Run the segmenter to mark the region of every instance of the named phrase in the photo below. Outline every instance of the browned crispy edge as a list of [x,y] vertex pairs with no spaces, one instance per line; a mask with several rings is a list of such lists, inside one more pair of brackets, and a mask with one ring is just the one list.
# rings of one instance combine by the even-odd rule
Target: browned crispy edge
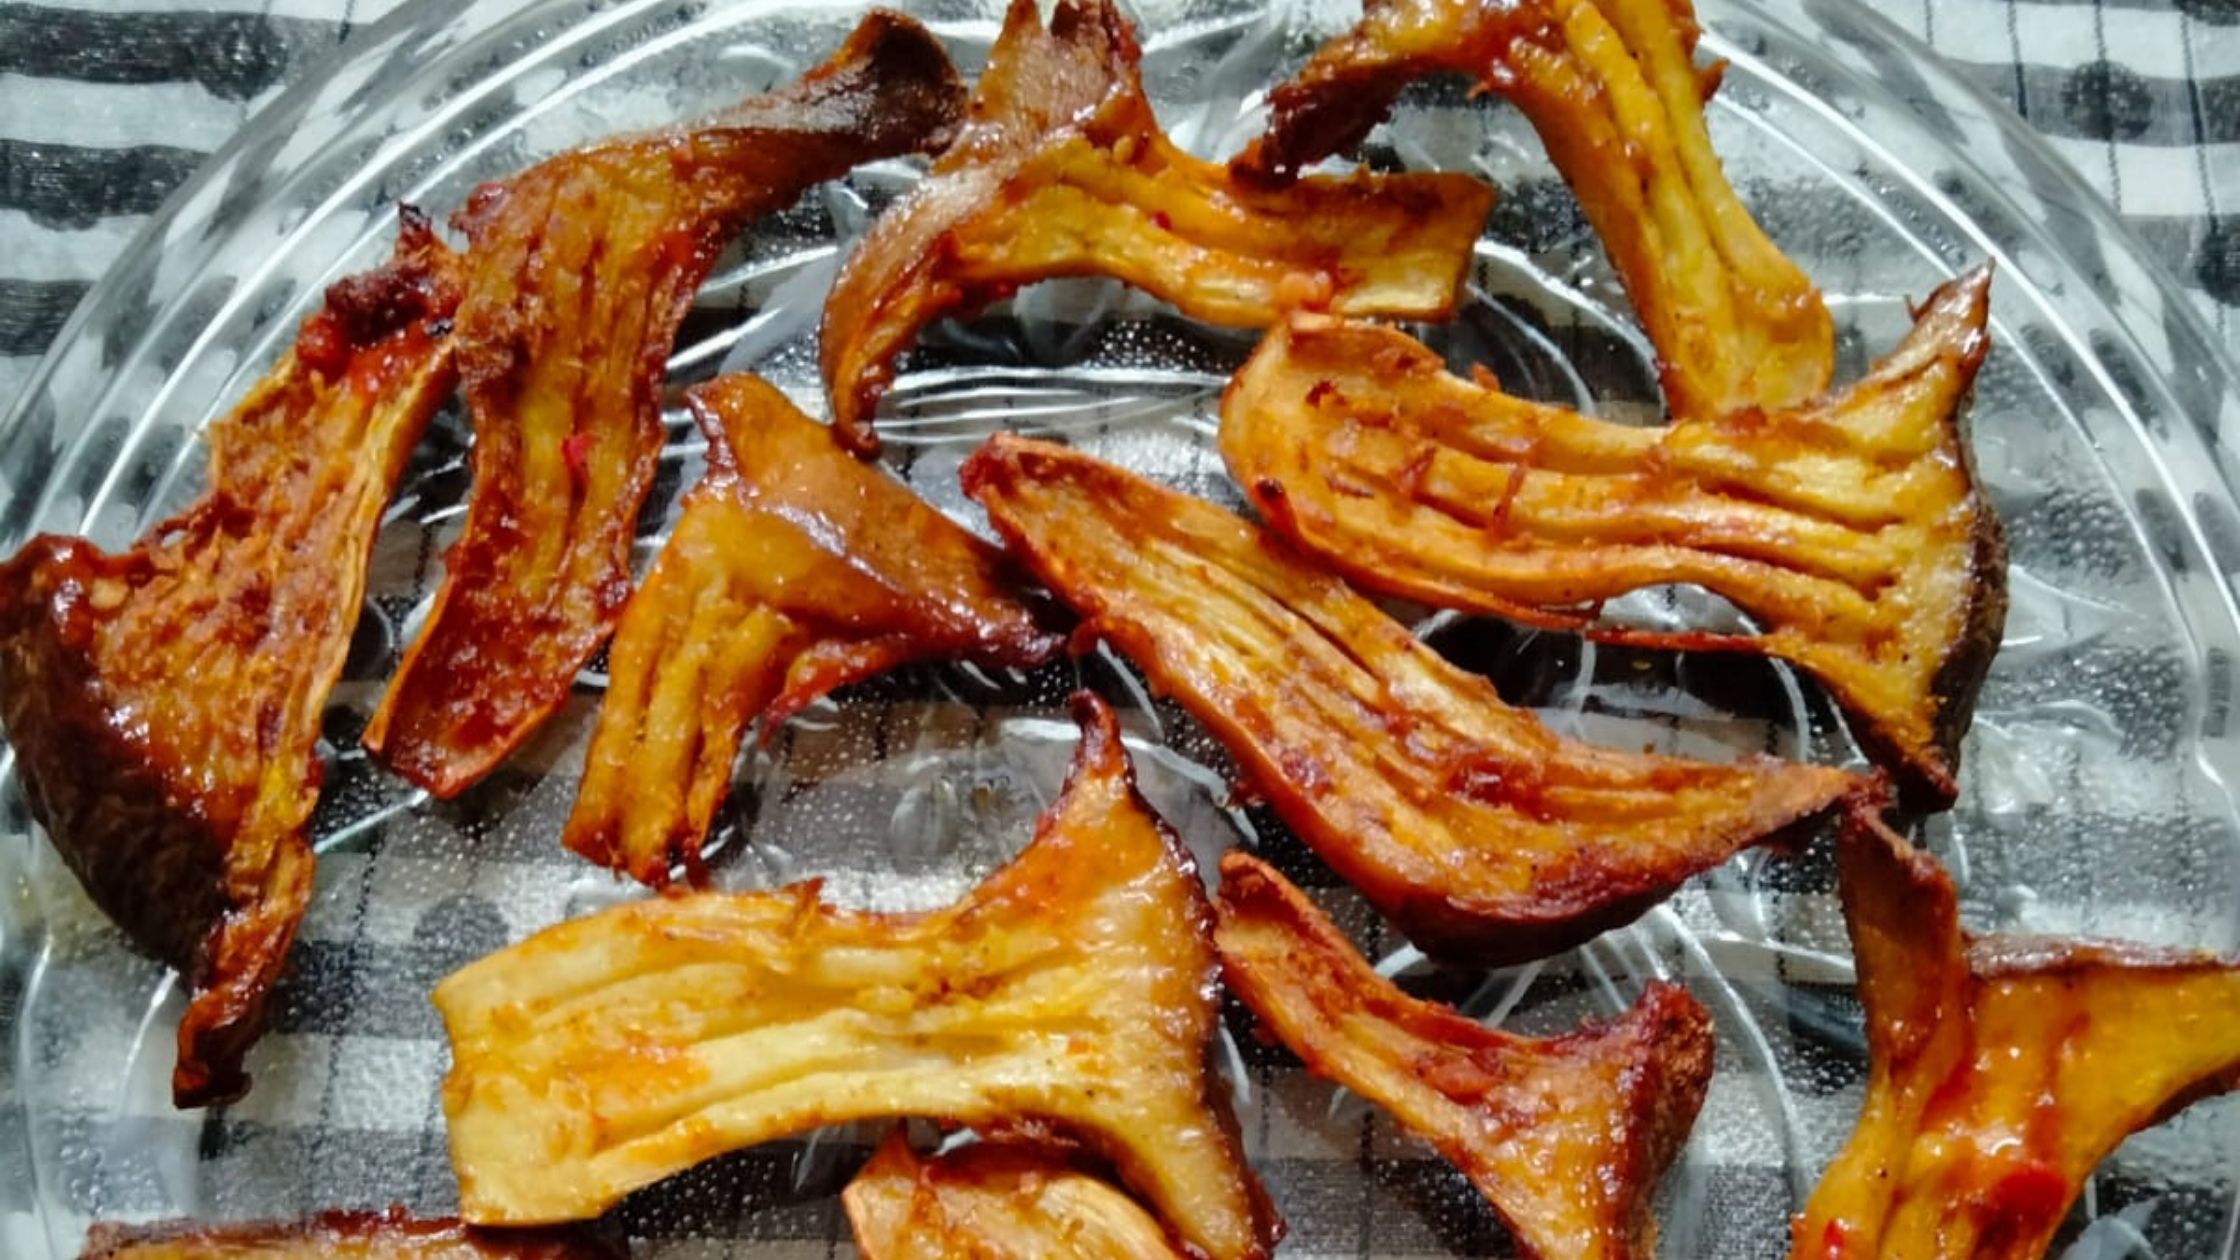
[[[1976,376],[1990,347],[1985,315],[1977,316],[1978,331],[1963,355],[1969,385],[1945,421],[1962,462],[1974,527],[1969,566],[1971,598],[1961,624],[1929,685],[1935,706],[1931,747],[1915,750],[1887,738],[1872,723],[1846,715],[1846,726],[1871,762],[1887,771],[1899,807],[1917,813],[1943,812],[1957,801],[1960,746],[1970,728],[1977,697],[2001,644],[2009,606],[2007,538],[2004,527],[1977,474],[1969,423]],[[1762,654],[1757,635],[1695,630],[1662,631],[1598,624],[1593,611],[1535,605],[1486,591],[1472,595],[1479,609],[1518,623],[1572,634],[1615,645],[1676,652],[1738,652]],[[1265,476],[1244,487],[1248,497],[1270,528],[1288,541],[1299,532],[1288,522],[1287,490],[1280,480]],[[1943,284],[1913,313],[1917,320],[1927,307],[1963,290],[1986,315],[1993,265],[1990,260]],[[1369,589],[1388,589],[1375,571],[1339,555],[1319,561],[1343,570],[1347,579]],[[1844,707],[1830,689],[1830,701]]]
[[[2205,951],[2107,939],[2019,935],[1981,936],[1960,930],[1961,962],[1968,982],[2077,973],[2103,967],[2170,973],[2225,970],[2240,965],[2240,960]],[[1948,933],[1958,917],[1958,887],[1941,861],[1886,824],[1879,802],[1861,796],[1848,804],[1839,835],[1839,868],[1844,874],[1847,928],[1855,911],[1851,901],[1882,884],[1902,885],[1913,908],[1913,920],[1930,932],[1941,922]],[[2159,1125],[2198,1101],[2240,1089],[2240,1063],[2223,1072],[2213,1073],[2172,1095],[2147,1123]],[[1892,1045],[1917,1047],[1927,1033],[1902,1018],[1895,1021],[1886,1038]],[[1876,1029],[1870,1024],[1868,1032],[1871,1046]]]
[[[1213,967],[1201,984],[1209,997],[1215,998],[1211,1035],[1219,1033],[1219,955],[1213,944],[1216,915],[1193,850],[1139,791],[1133,760],[1127,753],[1116,715],[1108,703],[1096,694],[1083,688],[1068,696],[1067,711],[1079,729],[1079,744],[1055,803],[1064,801],[1077,776],[1117,773],[1133,806],[1151,823],[1173,863],[1185,877],[1191,932],[1202,942]],[[1219,1122],[1246,1191],[1256,1236],[1264,1253],[1272,1253],[1289,1228],[1260,1177],[1245,1156],[1246,1145],[1228,1092],[1218,1087],[1211,1070],[1201,1074],[1201,1099],[1206,1111]],[[1091,1149],[1123,1174],[1123,1180],[1136,1181],[1126,1153],[1091,1142]],[[1053,1136],[1042,1123],[1026,1120],[1011,1133],[1026,1140],[1047,1141]],[[981,888],[1001,877],[1000,872],[983,881]],[[1041,838],[1043,824],[1038,820],[1035,839]]]
[[[1597,1042],[1628,1043],[1637,1051],[1620,1078],[1624,1101],[1611,1126],[1624,1134],[1620,1182],[1628,1188],[1620,1206],[1621,1228],[1629,1238],[1646,1241],[1654,1238],[1653,1198],[1662,1174],[1683,1147],[1706,1097],[1713,1070],[1714,1044],[1709,1014],[1683,986],[1652,981],[1633,1006],[1608,1018],[1590,1019],[1552,1041],[1578,1046]],[[1278,906],[1308,951],[1319,957],[1333,985],[1355,980],[1367,989],[1363,1004],[1386,1009],[1380,1015],[1429,1039],[1451,1043],[1461,1052],[1482,1047],[1498,1052],[1510,1038],[1443,1004],[1413,998],[1376,973],[1306,894],[1259,857],[1233,849],[1221,859],[1216,911],[1219,918],[1244,915],[1238,904],[1251,899]],[[1285,1039],[1283,1043],[1316,1077],[1344,1085],[1331,1065],[1343,1056]],[[1256,987],[1240,977],[1238,964],[1223,952],[1223,967],[1231,992],[1260,1016],[1252,999]],[[1475,1180],[1469,1150],[1451,1143],[1434,1142],[1442,1157]],[[1488,1194],[1488,1204],[1514,1229],[1505,1209]],[[1532,1254],[1528,1240],[1518,1238],[1528,1257]]]

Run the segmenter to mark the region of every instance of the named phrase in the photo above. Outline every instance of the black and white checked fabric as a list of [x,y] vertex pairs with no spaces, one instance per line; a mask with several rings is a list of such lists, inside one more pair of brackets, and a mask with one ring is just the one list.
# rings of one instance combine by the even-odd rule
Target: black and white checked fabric
[[[172,1114],[152,1087],[114,1108],[118,1056],[148,1012],[116,1009],[109,994],[156,989],[159,969],[110,947],[56,950],[39,980],[47,1009],[24,1052],[58,1130],[34,1135],[41,1180],[87,1211],[137,1216],[191,1201],[211,1216],[265,1215],[405,1200],[438,1211],[455,1195],[437,1111],[443,1048],[427,989],[462,962],[616,894],[553,847],[566,783],[541,773],[571,750],[539,746],[460,809],[419,809],[321,858],[319,890],[244,1103],[203,1117]],[[314,67],[397,0],[244,0],[184,9],[163,0],[0,2],[0,400],[12,395],[75,302],[167,193],[281,86]],[[2024,114],[2119,210],[2235,350],[2240,342],[2240,0],[1899,0],[1878,5]],[[1725,1056],[1751,1036],[1800,1075],[1771,1084],[1751,1061],[1723,1059],[1692,1150],[1667,1191],[1702,1210],[1675,1216],[1664,1254],[1698,1260],[1780,1256],[1778,1220],[1799,1192],[1770,1136],[1784,1128],[1840,1136],[1857,1098],[1856,1015],[1838,972],[1746,950],[1718,932],[1729,872],[1683,894],[1634,941],[1505,974],[1470,992],[1428,974],[1408,983],[1530,1031],[1553,1031],[1593,1008],[1611,974],[1682,973],[1715,997]],[[1507,1254],[1499,1229],[1458,1175],[1356,1100],[1336,1099],[1283,1054],[1242,1036],[1248,1144],[1293,1224],[1293,1256]],[[755,835],[818,835],[837,849],[906,811],[960,809],[906,780],[862,773],[892,748],[934,749],[979,807],[1002,813],[1010,839],[1056,782],[1065,732],[1031,773],[985,749],[1007,713],[1002,694],[960,704],[945,673],[883,682],[880,703],[813,712],[783,733],[783,784],[761,779]],[[827,1257],[846,1248],[832,1198],[875,1131],[817,1144],[779,1143],[722,1159],[631,1201],[620,1216],[661,1255]],[[2111,902],[2147,907],[2160,921],[2099,918],[2102,929],[2185,939],[2161,890],[2227,888],[2220,837],[2172,839],[2157,829],[2157,804],[2122,795],[2135,763],[2109,768],[2062,748],[1984,746],[1979,757],[2014,756],[2045,780],[2107,780],[2106,811],[2038,843],[2137,855],[2103,890]],[[2183,743],[2178,717],[2154,698],[2187,675],[2174,656],[2107,642],[2063,662],[2073,676],[2014,674],[1986,701],[2016,709],[2085,675],[2138,680],[2138,704],[2112,713],[2123,746],[2148,763]],[[2185,1181],[2100,1177],[2091,1207],[2116,1243],[2081,1255],[2121,1257],[2119,1225],[2151,1240],[2159,1257],[2212,1257],[2222,1198],[2190,1211]],[[2010,513],[2021,564],[2117,599],[2137,569],[2080,563],[2067,542],[2102,525],[2052,484]],[[1792,938],[1842,947],[1823,864],[1755,871]],[[1256,830],[1375,957],[1391,952],[1367,908],[1261,817]],[[427,533],[391,528],[376,554],[375,588],[413,592],[380,609],[393,630],[426,587],[432,547]],[[405,801],[394,779],[347,755],[330,768],[326,796],[355,819]],[[18,1146],[0,1114],[0,1253],[40,1255],[55,1235],[9,1217]],[[1192,836],[1221,834],[1231,821],[1184,819],[1204,794],[1151,759],[1138,759],[1152,799]],[[904,868],[863,873],[884,900],[937,903],[962,889]],[[2030,847],[1976,841],[1983,856],[1970,887],[2026,886]],[[754,853],[743,883],[833,867],[816,854]],[[956,497],[946,455],[911,471],[929,498]],[[1971,797],[1954,816],[1990,830],[2019,815]],[[1171,452],[1127,449],[1125,439],[1105,455],[1172,474]],[[361,710],[379,674],[352,674],[334,717]],[[1656,661],[1604,650],[1595,677],[1626,677]],[[1217,470],[1202,464],[1179,480],[1199,494],[1230,495]],[[421,462],[431,469],[458,455],[456,432],[439,432]],[[1530,189],[1503,204],[1520,235],[1532,232]],[[1500,673],[1501,645],[1477,642],[1473,663]],[[1040,681],[1038,699],[1071,683],[1070,665]],[[67,893],[50,858],[30,878]],[[128,1069],[155,1084],[169,1064],[148,1060]],[[836,885],[834,896],[863,902],[871,889]],[[333,726],[335,747],[354,746],[356,730]],[[1531,694],[1534,678],[1503,678],[1505,689]],[[0,1113],[20,1101],[0,1080]],[[2033,922],[2060,931],[2052,904]]]

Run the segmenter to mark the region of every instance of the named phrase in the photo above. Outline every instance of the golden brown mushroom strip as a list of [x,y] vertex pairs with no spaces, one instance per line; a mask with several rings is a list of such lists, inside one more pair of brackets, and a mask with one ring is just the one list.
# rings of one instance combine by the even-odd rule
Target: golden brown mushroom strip
[[933,320],[996,300],[1031,282],[1059,276],[1116,276],[1209,323],[1259,328],[1290,306],[1411,319],[1447,315],[1492,197],[1489,188],[1466,176],[1437,174],[1308,179],[1283,189],[1254,187],[1176,148],[1161,131],[1140,85],[1134,36],[1109,0],[1061,0],[1046,31],[1033,0],[1014,0],[958,139],[913,192],[874,223],[845,266],[826,305],[822,337],[823,369],[839,434],[857,450],[870,451],[875,406],[892,379],[892,362]]
[[659,888],[679,860],[699,883],[701,844],[724,794],[745,726],[761,713],[768,731],[805,703],[839,686],[914,660],[955,656],[995,668],[1032,666],[1059,645],[1007,591],[1002,557],[889,477],[857,460],[766,381],[742,373],[691,390],[688,402],[708,442],[708,472],[685,498],[679,519],[650,574],[626,607],[609,654],[609,681],[564,842],[579,854]]
[[[1271,528],[1365,587],[1384,593],[1581,632],[1601,640],[1667,648],[1749,650],[1790,661],[1817,676],[1844,708],[1867,750],[1896,774],[1909,807],[1945,809],[1955,797],[1959,744],[2004,625],[2005,538],[1993,510],[1975,486],[1958,417],[1984,353],[1989,270],[1978,270],[1937,290],[1906,340],[1853,388],[1794,411],[1737,413],[1652,429],[1602,422],[1454,378],[1434,352],[1394,329],[1302,317],[1271,335],[1228,387],[1220,442],[1229,467]],[[1732,601],[1760,625],[1763,634],[1662,633],[1598,624],[1581,606],[1650,585],[1696,583]]]
[[1296,834],[1428,952],[1502,963],[1547,955],[1636,917],[1690,876],[1818,817],[1858,783],[1847,773],[1756,758],[1729,766],[1606,750],[1558,738],[1528,712],[1505,704],[1487,680],[1452,666],[1359,594],[1232,514],[1063,447],[1000,435],[964,465],[963,480],[1015,551],[1053,591],[1222,741],[1251,782]]
[[473,478],[463,535],[445,554],[446,579],[365,734],[365,743],[399,773],[444,798],[480,779],[530,734],[568,694],[578,669],[608,634],[630,590],[630,556],[637,511],[652,482],[664,436],[659,407],[666,363],[680,320],[725,242],[748,221],[791,204],[803,190],[869,160],[938,147],[951,131],[964,92],[936,40],[909,18],[874,9],[830,60],[794,82],[702,123],[571,151],[477,192],[458,222],[470,238],[468,291],[457,316],[461,371],[474,427]]
[[2042,1255],[2088,1174],[2125,1137],[2209,1096],[2240,1087],[2240,959],[2133,945],[2038,938],[1968,938],[1959,927],[1955,886],[1937,861],[1885,828],[1871,807],[1853,808],[1838,848],[1839,878],[1865,1014],[1870,1071],[1858,1123],[1795,1224],[1794,1260],[2021,1260]]
[[178,1033],[173,1098],[182,1107],[228,1101],[248,1088],[241,1060],[261,1030],[264,999],[278,975],[311,889],[313,857],[303,834],[318,795],[321,717],[360,611],[365,569],[380,515],[415,443],[455,381],[447,322],[459,296],[456,262],[416,212],[404,211],[394,257],[383,267],[332,286],[286,356],[209,432],[209,490],[190,508],[150,529],[127,553],[107,554],[82,538],[40,535],[0,568],[0,709],[32,812],[89,894],[140,948],[177,969],[191,990]]
[[584,1232],[571,1230],[487,1231],[471,1229],[455,1218],[415,1219],[394,1208],[386,1212],[327,1212],[301,1222],[208,1223],[179,1220],[146,1225],[94,1224],[79,1260],[626,1260],[623,1248]]
[[1713,1044],[1709,1014],[1682,987],[1652,983],[1623,1015],[1553,1038],[1531,1038],[1494,1030],[1444,1005],[1411,998],[1376,972],[1300,891],[1258,858],[1233,850],[1222,858],[1216,936],[1227,986],[1311,1071],[1380,1105],[1467,1175],[1509,1228],[1527,1260],[1650,1260],[1656,1229],[1649,1209],[1658,1180],[1683,1143],[1705,1096],[1712,1070]]
[[728,1151],[824,1125],[884,1117],[931,1116],[994,1133],[1052,1128],[1086,1142],[1159,1212],[1178,1238],[1213,1260],[1263,1256],[1280,1234],[1204,1062],[1217,1019],[1209,910],[1189,855],[1136,795],[1115,720],[1100,701],[1076,699],[1083,735],[1066,787],[1023,852],[951,907],[924,915],[857,912],[824,905],[815,882],[774,891],[656,898],[559,925],[447,977],[433,994],[454,1050],[443,1098],[464,1216],[477,1224],[531,1224],[593,1217],[634,1189]]
[[1237,161],[1240,170],[1263,179],[1285,179],[1307,164],[1355,145],[1386,112],[1407,81],[1437,72],[1465,73],[1516,104],[1529,119],[1605,246],[1659,357],[1662,382],[1672,413],[1683,418],[1802,404],[1828,387],[1833,361],[1833,328],[1817,289],[1764,235],[1734,193],[1709,142],[1701,107],[1718,82],[1720,66],[1699,72],[1691,61],[1699,32],[1689,0],[1365,0],[1365,17],[1354,30],[1321,48],[1294,79],[1273,90],[1271,132]]
[[1123,1193],[1047,1150],[983,1142],[930,1158],[918,1158],[898,1131],[887,1139],[841,1195],[862,1260],[1182,1260],[1156,1219]]

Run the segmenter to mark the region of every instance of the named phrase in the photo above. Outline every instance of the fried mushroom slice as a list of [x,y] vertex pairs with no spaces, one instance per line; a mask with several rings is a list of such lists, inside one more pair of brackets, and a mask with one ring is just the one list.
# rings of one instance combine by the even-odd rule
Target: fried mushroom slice
[[923,916],[856,912],[823,904],[817,883],[743,894],[704,893],[632,903],[554,927],[452,974],[434,990],[454,1054],[443,1097],[464,1217],[477,1224],[535,1224],[592,1217],[634,1189],[728,1151],[821,1126],[882,1117],[930,1116],[990,1133],[1054,1131],[1086,1143],[1158,1212],[1181,1241],[1213,1260],[1266,1255],[1281,1229],[1241,1156],[1233,1121],[1205,1066],[1217,1018],[1209,910],[1188,853],[1140,799],[1110,709],[1085,694],[1074,705],[1083,734],[1066,787],[1023,852],[954,905]]
[[964,92],[937,41],[911,19],[874,9],[831,59],[798,80],[698,124],[569,151],[476,193],[456,223],[470,238],[468,289],[457,316],[461,371],[474,430],[471,488],[462,536],[445,554],[445,580],[365,734],[365,744],[400,774],[440,797],[456,796],[515,749],[568,694],[578,670],[611,630],[630,590],[630,555],[637,512],[651,485],[665,434],[659,410],[667,357],[691,300],[726,241],[749,221],[788,206],[806,189],[866,161],[939,147],[951,132]]
[[1703,1006],[1679,986],[1652,983],[1624,1014],[1557,1037],[1533,1038],[1494,1030],[1442,1004],[1413,999],[1375,971],[1310,900],[1266,863],[1239,850],[1223,856],[1215,938],[1227,986],[1313,1072],[1378,1104],[1467,1175],[1508,1227],[1527,1260],[1650,1260],[1656,1233],[1650,1209],[1657,1182],[1688,1134],[1708,1088],[1713,1058],[1712,1024]]
[[1886,828],[1872,809],[1861,804],[1848,816],[1838,850],[1839,880],[1865,1014],[1870,1069],[1858,1122],[1794,1225],[1795,1260],[1958,1260],[2041,1256],[2092,1169],[2127,1136],[2201,1099],[2240,1087],[2240,959],[2134,945],[2039,938],[1968,938],[1959,927],[1955,886],[1938,862]]
[[1028,667],[1048,658],[1059,644],[1009,592],[1001,556],[895,481],[858,460],[763,379],[741,373],[694,388],[687,401],[708,442],[708,471],[684,500],[679,520],[647,579],[626,607],[609,654],[609,682],[563,842],[579,854],[655,887],[665,886],[676,862],[700,883],[700,850],[749,721],[764,714],[767,732],[802,705],[839,686],[914,660],[952,656],[995,668]]
[[[1975,696],[2001,638],[2006,606],[2005,541],[1998,519],[1975,484],[1959,416],[1984,352],[1989,271],[1981,268],[1938,289],[1906,340],[1851,389],[1791,411],[1737,413],[1649,428],[1604,422],[1454,378],[1435,352],[1394,329],[1302,317],[1270,335],[1226,391],[1220,441],[1227,464],[1271,529],[1369,590],[1653,648],[1750,650],[1791,662],[1817,677],[1849,715],[1854,732],[1915,808],[1948,808]],[[1763,633],[1656,632],[1598,622],[1588,605],[1644,586],[1695,583],[1733,601]]]
[[140,1225],[96,1223],[89,1232],[80,1260],[626,1260],[623,1248],[587,1232],[572,1230],[481,1231],[469,1228],[456,1218],[415,1219],[397,1207],[385,1212],[326,1212],[304,1221],[221,1223],[171,1221]]
[[1182,1260],[1155,1218],[1125,1194],[1047,1149],[981,1142],[924,1160],[913,1153],[900,1131],[891,1135],[843,1191],[842,1198],[860,1257],[873,1260]]
[[1224,743],[1253,787],[1296,834],[1429,953],[1499,964],[1545,956],[1635,918],[1690,876],[1819,817],[1858,783],[1846,773],[1758,757],[1728,766],[1603,749],[1559,738],[1528,712],[1505,704],[1486,679],[1454,667],[1362,596],[1235,515],[1069,449],[1001,434],[965,463],[963,481],[1019,557],[1066,603]]
[[326,698],[345,661],[379,517],[415,443],[455,382],[447,322],[459,296],[456,262],[416,212],[403,211],[396,252],[385,266],[332,286],[283,359],[205,434],[211,455],[205,495],[116,555],[74,536],[39,535],[0,568],[0,711],[32,812],[88,894],[140,949],[177,969],[191,992],[178,1031],[172,1095],[181,1108],[232,1100],[249,1086],[242,1065],[311,890],[313,857],[304,835],[320,786],[319,741]]
[[1444,173],[1312,178],[1285,188],[1256,187],[1178,149],[1161,131],[1141,87],[1135,36],[1110,0],[1061,0],[1046,30],[1033,0],[1014,0],[958,137],[914,191],[875,222],[848,260],[826,304],[821,356],[837,431],[857,450],[873,450],[872,418],[897,358],[933,320],[984,305],[1036,280],[1079,275],[1115,276],[1211,324],[1262,328],[1289,306],[1406,318],[1442,318],[1449,312],[1493,194],[1476,179]]
[[1702,113],[1723,66],[1698,71],[1692,60],[1699,32],[1690,0],[1365,0],[1362,23],[1318,51],[1292,80],[1273,89],[1271,131],[1237,160],[1241,172],[1278,183],[1314,160],[1352,148],[1386,114],[1403,85],[1443,71],[1467,75],[1515,104],[1529,120],[1602,241],[1657,353],[1664,391],[1673,414],[1689,418],[1802,404],[1828,387],[1833,363],[1833,328],[1821,296],[1800,270],[1770,242],[1734,193],[1710,144]]

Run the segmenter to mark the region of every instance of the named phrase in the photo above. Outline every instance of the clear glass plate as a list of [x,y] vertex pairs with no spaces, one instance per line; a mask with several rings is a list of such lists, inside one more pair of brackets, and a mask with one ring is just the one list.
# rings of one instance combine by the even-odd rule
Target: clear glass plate
[[[2227,785],[2240,761],[2232,709],[2240,539],[2234,369],[2101,203],[2016,121],[1860,5],[1703,0],[1707,52],[1732,60],[1710,124],[1744,198],[1831,296],[1847,378],[1905,326],[1907,299],[1987,254],[1999,259],[1995,340],[1973,411],[1980,471],[2012,534],[2014,608],[1968,744],[1960,807],[1917,830],[1961,880],[1970,926],[2240,948],[2240,831]],[[556,920],[632,894],[557,848],[600,675],[519,758],[461,801],[432,804],[365,760],[355,737],[431,589],[467,487],[464,425],[447,415],[418,455],[377,546],[365,618],[330,709],[319,886],[243,1103],[213,1113],[174,1113],[166,1093],[178,988],[93,912],[7,790],[0,882],[0,1253],[66,1257],[89,1218],[288,1216],[331,1206],[453,1205],[436,1091],[446,1055],[426,990],[452,967]],[[839,41],[853,10],[752,0],[429,0],[356,37],[344,58],[276,102],[176,197],[78,313],[0,435],[0,544],[59,529],[117,546],[195,493],[204,459],[194,433],[279,354],[322,285],[385,255],[396,200],[448,213],[475,184],[595,136],[701,115],[801,70]],[[925,668],[857,688],[793,721],[742,764],[714,863],[729,887],[824,875],[839,899],[897,907],[946,901],[1020,845],[1072,742],[1057,702],[1083,680],[1121,706],[1149,795],[1205,855],[1242,841],[1272,853],[1409,985],[1511,1027],[1545,1032],[1617,1007],[1649,976],[1682,978],[1717,1014],[1719,1076],[1662,1200],[1663,1256],[1731,1260],[1784,1254],[1787,1220],[1851,1122],[1864,1063],[1825,845],[1794,861],[1752,855],[1696,883],[1637,925],[1547,962],[1483,975],[1428,970],[1261,811],[1232,805],[1218,748],[1107,656],[1016,679]],[[926,497],[972,521],[953,470],[986,431],[1006,425],[1057,434],[1170,481],[1234,502],[1208,449],[1216,391],[1252,338],[1201,329],[1107,283],[1065,282],[928,337],[890,403],[888,460]],[[1425,335],[1520,390],[1617,415],[1653,417],[1653,374],[1605,261],[1527,128],[1503,106],[1428,85],[1371,142],[1379,164],[1477,171],[1502,187],[1460,320]],[[1226,1054],[1253,1157],[1293,1226],[1286,1255],[1504,1255],[1507,1240],[1460,1177],[1372,1110],[1241,1035]],[[1568,732],[1705,753],[1750,746],[1839,762],[1855,754],[1819,693],[1767,662],[1626,652],[1491,624],[1425,619],[1426,634]],[[914,173],[897,162],[865,169],[751,230],[709,284],[673,360],[678,381],[751,366],[820,413],[812,329],[838,250]],[[732,1155],[633,1198],[620,1214],[647,1255],[829,1256],[848,1247],[834,1198],[871,1134],[845,1130]],[[1136,5],[1154,100],[1182,144],[1219,156],[1258,130],[1259,92],[1349,17],[1346,0],[1150,0]],[[2239,1257],[2240,1106],[2223,1100],[2131,1141],[2099,1171],[2057,1249],[2076,1257]],[[975,70],[998,26],[995,0],[925,0],[914,7]],[[1675,590],[1629,600],[1637,617],[1730,615],[1700,595]],[[663,503],[697,475],[691,429],[674,416]],[[649,512],[642,554],[652,556],[666,523]]]

